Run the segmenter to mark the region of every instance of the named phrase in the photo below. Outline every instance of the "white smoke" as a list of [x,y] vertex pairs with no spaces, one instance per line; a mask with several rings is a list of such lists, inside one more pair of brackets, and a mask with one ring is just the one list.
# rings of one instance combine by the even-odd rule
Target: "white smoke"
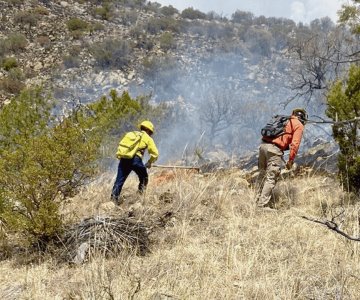
[[310,23],[312,20],[322,18],[327,16],[335,22],[337,21],[337,13],[344,1],[340,0],[319,0],[315,1],[309,0],[299,0],[291,2],[291,13],[290,18],[297,22]]
[[306,19],[306,9],[304,3],[300,1],[293,1],[295,2],[291,3],[291,12],[290,19],[294,20],[295,22],[299,22]]
[[157,2],[163,5],[171,5],[180,10],[181,12],[184,8],[192,7],[206,13],[210,11],[215,11],[216,13],[224,15],[230,18],[233,13],[237,10],[252,12],[255,16],[263,15],[267,17],[281,17],[291,19],[297,22],[302,22],[308,24],[315,19],[327,16],[331,18],[333,22],[337,22],[337,12],[346,1],[342,0],[277,0],[273,1],[263,0],[245,0],[241,1],[235,0],[229,0],[225,1],[217,0],[158,0]]

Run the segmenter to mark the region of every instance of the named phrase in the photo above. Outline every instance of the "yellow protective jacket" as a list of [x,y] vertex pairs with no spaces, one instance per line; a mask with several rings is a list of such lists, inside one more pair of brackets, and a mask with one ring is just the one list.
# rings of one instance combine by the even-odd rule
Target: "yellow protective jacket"
[[137,155],[142,158],[146,149],[147,149],[150,156],[149,161],[147,162],[151,163],[155,162],[157,159],[159,155],[159,154],[158,150],[154,141],[145,131],[141,131],[142,135],[139,145],[139,149],[136,154]]

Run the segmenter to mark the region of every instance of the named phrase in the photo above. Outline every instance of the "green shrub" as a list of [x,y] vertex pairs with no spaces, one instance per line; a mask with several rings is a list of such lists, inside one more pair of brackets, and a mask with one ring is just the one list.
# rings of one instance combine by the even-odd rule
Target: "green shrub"
[[184,9],[181,14],[182,17],[185,18],[193,20],[196,19],[205,19],[207,18],[206,14],[202,12],[191,7]]
[[[0,89],[8,93],[16,95],[20,93],[23,88],[24,90],[25,84],[22,82],[25,80],[25,76],[20,68],[16,67],[13,67],[8,70],[8,72],[7,76],[1,79],[0,82]],[[9,65],[13,63],[11,61],[11,63]]]
[[129,42],[121,40],[114,40],[108,39],[103,42],[93,44],[90,49],[90,51],[96,60],[96,64],[98,67],[107,69],[110,68],[118,68],[120,69],[124,67],[129,63],[131,50],[132,48]]
[[173,16],[175,14],[179,13],[179,11],[171,5],[167,6],[165,6],[160,9],[161,13],[166,16]]
[[101,18],[103,20],[110,20],[113,18],[114,14],[114,10],[111,4],[107,2],[106,2],[100,7],[94,8],[93,13],[94,16],[97,17]]
[[25,50],[26,47],[28,43],[26,38],[23,34],[17,33],[11,33],[5,40],[5,47],[7,51],[10,51],[15,53],[20,51]]
[[38,5],[40,6],[38,6],[33,9],[33,13],[37,14],[38,15],[48,15],[49,13],[48,9],[45,8],[45,7]]
[[151,12],[158,13],[160,12],[161,4],[157,2],[153,2],[149,1],[146,6],[146,10]]
[[175,33],[181,32],[180,31],[180,26],[178,21],[170,17],[164,17],[160,18],[153,18],[149,19],[149,20],[144,27],[145,27],[145,30],[151,34],[157,34],[161,31],[166,31],[164,30],[171,31]]
[[82,35],[83,36],[86,31],[89,30],[89,24],[85,21],[81,19],[77,18],[73,18],[69,20],[68,20],[66,24],[71,36],[75,39],[79,39]]
[[160,45],[161,49],[165,50],[166,51],[172,49],[174,49],[176,46],[176,44],[174,40],[173,34],[169,32],[164,32],[160,37]]
[[248,27],[249,26],[253,24],[254,16],[254,14],[250,12],[243,11],[237,10],[236,12],[232,14],[232,21],[235,23],[239,23]]
[[88,23],[85,21],[81,19],[77,18],[71,18],[66,22],[68,30],[71,31],[80,30],[84,31],[88,29]]
[[119,130],[119,124],[128,121],[141,112],[141,106],[126,93],[120,96],[113,90],[110,94],[110,98],[103,97],[98,101],[87,106],[78,107],[60,121],[56,120],[51,113],[53,109],[52,101],[43,95],[42,91],[38,89],[25,91],[0,111],[0,192],[0,220],[4,221],[11,230],[21,234],[32,243],[36,242],[43,249],[60,234],[64,225],[59,210],[60,205],[68,198],[76,194],[79,188],[88,182],[97,173],[97,162],[101,155],[99,150],[102,142],[112,130]]
[[23,81],[25,78],[23,73],[21,69],[16,67],[15,68],[11,68],[8,73],[8,77],[11,79]]
[[17,95],[24,89],[25,85],[21,80],[15,79],[8,76],[0,80],[0,89],[8,93],[12,94]]
[[177,20],[174,19],[170,17],[163,17],[159,19],[160,25],[162,30],[170,31],[174,33],[179,33],[181,30],[181,23]]
[[20,11],[15,15],[14,20],[17,23],[23,26],[28,26],[29,28],[35,26],[37,23],[38,19],[38,15],[36,14],[32,11]]
[[6,70],[7,71],[8,71],[13,68],[17,67],[18,65],[17,61],[15,57],[9,57],[5,58],[2,62],[2,68]]
[[346,189],[359,195],[360,189],[360,156],[359,123],[358,121],[348,122],[341,122],[348,120],[353,120],[356,118],[360,118],[360,67],[358,66],[352,65],[345,83],[341,81],[335,83],[327,96],[327,108],[326,115],[336,121],[340,122],[333,125],[333,135],[340,148],[340,153],[338,157],[338,165],[340,174],[340,178],[343,184]]

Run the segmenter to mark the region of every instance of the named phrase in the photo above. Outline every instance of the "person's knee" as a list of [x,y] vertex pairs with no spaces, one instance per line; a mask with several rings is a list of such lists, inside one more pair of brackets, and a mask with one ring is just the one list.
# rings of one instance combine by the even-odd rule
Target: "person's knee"
[[265,181],[269,184],[271,185],[275,185],[278,180],[280,176],[280,169],[278,170],[274,169],[267,173]]

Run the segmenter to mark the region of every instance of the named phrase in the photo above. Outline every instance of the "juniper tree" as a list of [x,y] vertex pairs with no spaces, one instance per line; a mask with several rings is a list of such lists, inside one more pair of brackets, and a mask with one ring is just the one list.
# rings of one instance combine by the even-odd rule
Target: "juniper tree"
[[63,220],[59,209],[64,200],[76,193],[80,187],[88,182],[97,173],[97,163],[100,156],[100,146],[111,130],[128,120],[135,120],[138,115],[143,113],[140,102],[133,99],[126,93],[119,96],[114,90],[110,94],[110,98],[104,97],[90,105],[77,107],[66,116],[57,119],[53,114],[54,105],[49,98],[45,97],[40,89],[24,91],[9,104],[4,106],[0,112],[0,221],[13,231],[22,234],[30,242],[44,246],[62,232]]
[[[360,120],[356,121],[356,118],[360,118],[360,66],[352,65],[349,71],[348,77],[344,82],[340,81],[336,82],[330,90],[327,97],[327,116],[338,122],[333,125],[333,135],[340,148],[340,152],[338,160],[338,164],[342,182],[346,185],[347,189],[358,194],[360,190],[360,146],[359,133]],[[348,122],[343,122],[347,120],[351,120]]]

